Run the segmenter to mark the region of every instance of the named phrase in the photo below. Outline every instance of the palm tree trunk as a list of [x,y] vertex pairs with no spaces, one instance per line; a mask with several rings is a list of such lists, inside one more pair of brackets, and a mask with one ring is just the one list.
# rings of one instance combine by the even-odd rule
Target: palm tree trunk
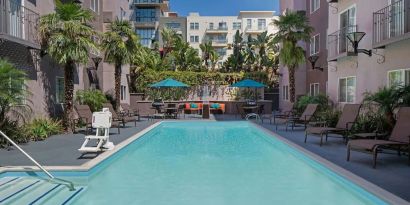
[[115,65],[115,97],[116,103],[115,107],[116,111],[119,111],[120,104],[120,100],[121,84],[121,66],[122,68],[121,64],[116,63],[118,64]]
[[290,98],[290,102],[294,103],[296,98],[295,93],[295,67],[293,66],[289,67],[288,66],[289,74],[289,86]]
[[69,61],[65,64],[64,73],[64,94],[65,92],[64,101],[64,108],[63,123],[64,131],[68,133],[70,126],[70,120],[73,107],[73,103],[74,85],[74,68],[75,64],[73,61]]

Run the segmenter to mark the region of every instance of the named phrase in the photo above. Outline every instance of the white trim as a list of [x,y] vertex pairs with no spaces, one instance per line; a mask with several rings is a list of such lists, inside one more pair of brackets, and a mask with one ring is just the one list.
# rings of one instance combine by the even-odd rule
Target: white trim
[[406,85],[406,71],[410,71],[410,68],[402,68],[404,69],[389,70],[387,73],[387,87],[388,87],[392,86],[390,84],[390,73],[397,72],[402,72],[402,76],[400,80],[401,82],[398,84],[402,85]]
[[[316,96],[320,94],[320,83],[310,83],[309,86],[309,94],[310,96]],[[315,87],[317,84],[317,94],[315,91]],[[312,94],[312,84],[313,86],[313,95]]]
[[[314,55],[319,54],[321,49],[320,44],[320,33],[316,33],[318,34],[311,36],[311,39],[309,44],[310,56]],[[316,41],[315,37],[318,37],[318,50],[316,52],[312,53],[312,45],[313,45],[315,50],[316,46]]]

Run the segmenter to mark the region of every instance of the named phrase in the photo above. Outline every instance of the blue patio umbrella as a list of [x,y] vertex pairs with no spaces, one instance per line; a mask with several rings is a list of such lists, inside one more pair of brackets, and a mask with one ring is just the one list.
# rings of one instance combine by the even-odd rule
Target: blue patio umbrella
[[248,88],[262,88],[267,86],[259,82],[249,79],[245,79],[245,80],[240,81],[231,85],[230,87]]
[[148,87],[155,88],[164,88],[181,87],[189,87],[189,86],[179,81],[177,81],[171,78],[168,78],[164,80],[153,84]]
[[267,86],[259,82],[250,79],[246,79],[241,81],[240,81],[231,85],[230,87],[247,88],[254,88],[255,90],[255,100],[257,100],[257,93],[256,89],[258,88],[262,88],[267,87]]

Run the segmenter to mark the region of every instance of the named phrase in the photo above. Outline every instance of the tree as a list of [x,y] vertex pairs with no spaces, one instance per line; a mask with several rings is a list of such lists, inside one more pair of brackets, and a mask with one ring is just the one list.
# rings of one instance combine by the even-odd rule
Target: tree
[[65,94],[64,99],[64,109],[63,124],[65,131],[68,131],[69,125],[69,120],[72,112],[73,106],[74,78],[74,71],[77,63],[86,63],[89,59],[89,52],[92,50],[96,51],[98,50],[94,41],[92,40],[97,34],[90,25],[93,18],[92,13],[87,9],[82,9],[81,6],[72,2],[63,4],[59,1],[56,1],[56,12],[42,16],[39,23],[39,32],[41,39],[42,46],[51,57],[59,63],[63,65],[64,71],[64,90]]
[[174,49],[172,50],[171,55],[172,60],[168,62],[173,62],[175,66],[175,70],[181,70],[196,71],[200,70],[200,64],[201,60],[198,56],[198,51],[190,47],[189,43],[185,42],[182,38],[177,38]]
[[176,39],[180,37],[175,30],[170,29],[166,28],[164,28],[161,32],[162,39],[163,41],[163,58],[166,58],[167,54],[172,51],[172,49],[175,45]]
[[13,109],[14,106],[18,104],[20,105],[22,100],[26,97],[28,93],[25,84],[26,74],[24,71],[17,69],[11,64],[5,60],[0,59],[0,129],[7,118],[7,114],[11,114],[16,119],[25,119],[27,111],[29,107],[23,106],[17,106],[21,109]]
[[258,52],[259,57],[258,60],[258,68],[262,68],[268,66],[269,66],[270,59],[269,59],[267,54],[271,51],[270,50],[272,47],[269,46],[269,42],[271,41],[272,35],[268,35],[267,31],[257,35],[257,37],[252,41],[252,45],[254,45]]
[[232,64],[233,68],[235,71],[239,71],[242,69],[244,61],[244,57],[242,53],[243,45],[244,47],[243,38],[243,34],[238,31],[240,30],[237,30],[234,37],[233,46],[233,53],[232,58],[233,58],[230,62],[234,63]]
[[295,70],[297,66],[305,62],[305,53],[304,49],[300,46],[298,44],[299,41],[304,41],[306,42],[310,41],[310,37],[313,29],[309,24],[307,17],[305,15],[298,13],[294,11],[286,10],[285,14],[280,16],[272,22],[278,29],[278,31],[274,37],[272,42],[281,44],[281,48],[279,52],[279,58],[280,62],[288,68],[289,73],[289,77],[290,101],[295,103]]
[[101,45],[105,53],[105,60],[110,63],[114,64],[115,68],[115,74],[114,72],[115,80],[115,97],[116,103],[115,107],[118,112],[120,105],[121,75],[122,71],[122,66],[131,63],[133,58],[139,47],[139,43],[138,38],[134,31],[130,22],[129,21],[116,19],[116,20],[108,25],[108,31],[104,33],[103,38]]
[[214,49],[212,45],[212,41],[210,41],[200,44],[200,48],[202,52],[202,60],[207,68],[209,68],[209,61],[211,58],[211,54],[213,50],[214,52]]

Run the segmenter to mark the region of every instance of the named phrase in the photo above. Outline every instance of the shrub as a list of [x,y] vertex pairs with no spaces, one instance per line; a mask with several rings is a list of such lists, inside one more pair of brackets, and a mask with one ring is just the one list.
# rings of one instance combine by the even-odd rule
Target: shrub
[[43,140],[47,138],[51,135],[59,134],[63,131],[63,127],[62,126],[61,121],[56,120],[39,118],[40,119],[35,119],[30,123],[26,125],[25,133],[27,137],[31,139],[36,141]]
[[[6,118],[0,125],[0,130],[3,132],[16,143],[27,143],[30,139],[25,135],[23,130],[22,127],[20,127],[17,121],[9,120],[11,119]],[[10,146],[10,144],[5,138],[1,137],[0,138],[0,147],[6,147]]]
[[107,102],[107,100],[106,96],[102,91],[94,89],[89,89],[91,90],[78,90],[76,94],[76,101],[80,104],[84,104],[89,106],[92,112],[99,111],[103,108],[103,104]]
[[295,105],[295,108],[298,113],[302,113],[304,111],[308,104],[317,104],[319,105],[318,110],[320,112],[329,109],[329,101],[328,97],[324,95],[311,96],[305,95],[307,96],[303,96],[298,99]]
[[327,126],[331,127],[335,127],[340,117],[341,113],[341,111],[340,110],[336,110],[329,108],[327,109],[322,111],[317,114],[317,117],[319,121],[326,122]]

